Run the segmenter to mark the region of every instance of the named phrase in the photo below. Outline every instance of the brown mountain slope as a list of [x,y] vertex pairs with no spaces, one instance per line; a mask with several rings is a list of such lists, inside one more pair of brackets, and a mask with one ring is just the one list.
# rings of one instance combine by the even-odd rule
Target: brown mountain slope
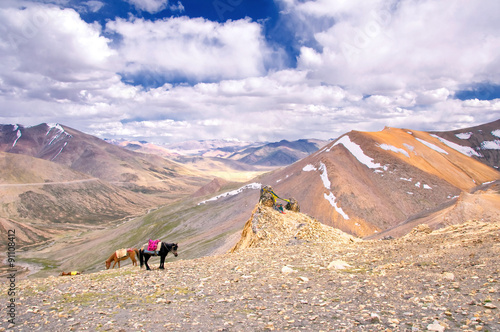
[[[80,254],[84,257],[88,255],[89,248],[81,252],[75,251],[75,242],[84,234],[111,227],[125,218],[146,213],[150,209],[162,204],[165,200],[154,196],[148,196],[128,190],[82,173],[77,172],[65,166],[41,159],[18,154],[0,152],[0,229],[2,234],[7,234],[7,230],[15,230],[16,239],[17,261],[36,262],[46,268],[53,268],[59,265],[60,261],[48,257],[47,250],[52,252],[55,257],[61,257],[61,250],[73,256]],[[7,241],[0,241],[1,257],[6,253]],[[34,260],[28,254],[39,254]],[[111,232],[113,238],[117,235]],[[46,248],[45,252],[39,251]]]
[[0,126],[0,150],[12,153],[22,154],[51,161],[68,167],[76,171],[137,191],[152,193],[162,193],[166,196],[183,195],[194,192],[197,188],[207,182],[207,178],[194,170],[157,156],[138,153],[110,144],[96,137],[88,135],[68,127],[60,125],[53,125],[42,124],[32,127],[5,125]]
[[0,152],[0,187],[2,194],[0,198],[1,208],[0,217],[15,219],[29,223],[37,222],[76,223],[82,223],[99,224],[107,221],[119,219],[129,215],[134,215],[145,212],[149,208],[160,204],[161,200],[157,198],[142,195],[105,182],[99,179],[72,170],[65,166],[41,159],[16,154]]
[[381,132],[367,133],[353,131],[341,137],[317,152],[288,167],[262,178],[262,183],[273,186],[280,197],[293,197],[298,200],[303,211],[313,216],[323,223],[339,228],[346,232],[360,236],[365,236],[391,227],[405,220],[412,215],[434,208],[458,195],[463,191],[468,191],[482,183],[499,179],[500,173],[494,169],[447,146],[438,139],[424,132],[412,131],[401,129],[387,128]]
[[425,224],[432,230],[438,229],[452,225],[462,224],[470,220],[479,220],[483,222],[496,222],[500,220],[500,183],[498,180],[495,184],[488,186],[488,189],[476,191],[473,193],[462,192],[459,197],[448,204],[437,209],[437,211],[426,211],[418,215],[413,216],[408,220],[384,231],[367,237],[366,239],[379,239],[391,237],[395,238],[400,237],[408,233],[414,228],[421,224]]

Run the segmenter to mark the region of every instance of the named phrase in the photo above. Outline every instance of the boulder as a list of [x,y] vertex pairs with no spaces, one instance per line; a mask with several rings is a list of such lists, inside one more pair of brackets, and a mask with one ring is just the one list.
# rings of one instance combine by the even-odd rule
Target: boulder
[[263,205],[267,207],[273,207],[276,202],[276,199],[273,194],[272,195],[273,190],[271,186],[264,186],[261,190],[259,202]]
[[288,203],[286,204],[285,208],[288,210],[295,212],[300,212],[300,207],[296,199],[294,198],[290,198]]

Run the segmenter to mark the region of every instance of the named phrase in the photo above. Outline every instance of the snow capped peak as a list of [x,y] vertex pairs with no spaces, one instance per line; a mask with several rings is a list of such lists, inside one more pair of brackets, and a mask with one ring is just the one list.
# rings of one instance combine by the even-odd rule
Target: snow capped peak
[[56,123],[47,123],[47,125],[49,128],[47,132],[47,134],[53,129],[55,129],[62,132],[66,131],[64,129],[60,124]]

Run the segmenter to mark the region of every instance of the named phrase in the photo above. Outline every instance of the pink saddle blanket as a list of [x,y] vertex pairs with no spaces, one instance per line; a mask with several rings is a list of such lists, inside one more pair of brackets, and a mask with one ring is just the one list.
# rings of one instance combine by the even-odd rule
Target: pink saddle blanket
[[161,243],[160,240],[153,240],[149,239],[148,247],[148,251],[158,251],[159,244]]

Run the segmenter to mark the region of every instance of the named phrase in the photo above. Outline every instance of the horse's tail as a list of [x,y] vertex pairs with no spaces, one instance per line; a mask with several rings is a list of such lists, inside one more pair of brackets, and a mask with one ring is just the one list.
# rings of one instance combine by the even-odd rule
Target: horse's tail
[[140,264],[140,268],[142,269],[144,263],[143,254],[143,250],[142,248],[138,250],[136,249],[138,252]]

